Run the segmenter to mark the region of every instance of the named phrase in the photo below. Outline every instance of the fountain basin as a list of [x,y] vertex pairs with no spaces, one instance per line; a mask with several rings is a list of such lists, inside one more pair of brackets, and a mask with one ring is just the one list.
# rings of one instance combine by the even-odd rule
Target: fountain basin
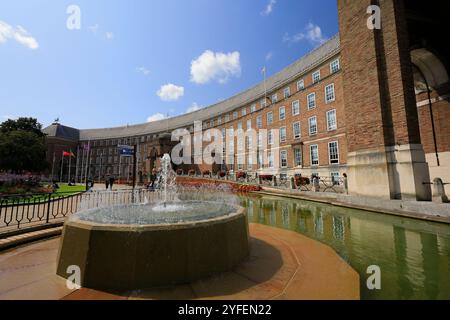
[[[81,286],[96,289],[138,289],[187,283],[223,272],[231,270],[249,255],[249,238],[247,217],[242,207],[227,205],[234,208],[220,215],[216,214],[206,218],[200,213],[196,218],[182,219],[169,223],[161,223],[160,219],[150,224],[131,224],[103,223],[94,218],[89,221],[88,217],[94,216],[97,209],[73,215],[65,222],[58,260],[57,275],[67,278],[73,274],[67,273],[69,266],[79,266],[81,273]],[[114,207],[116,214],[120,214],[122,209],[128,217],[130,207]]]

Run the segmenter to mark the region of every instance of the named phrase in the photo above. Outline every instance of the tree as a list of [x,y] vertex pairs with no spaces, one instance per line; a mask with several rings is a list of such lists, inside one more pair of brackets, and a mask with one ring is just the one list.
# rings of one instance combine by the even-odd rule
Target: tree
[[36,119],[30,118],[20,118],[17,120],[9,120],[0,124],[0,170],[11,171],[15,173],[21,173],[24,171],[32,171],[34,172],[43,170],[49,167],[46,158],[46,152],[45,135],[40,130],[42,126],[38,123]]

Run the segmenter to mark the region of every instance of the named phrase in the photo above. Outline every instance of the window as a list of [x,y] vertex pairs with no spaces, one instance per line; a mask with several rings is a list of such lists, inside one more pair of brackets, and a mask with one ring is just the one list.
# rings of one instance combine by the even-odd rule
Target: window
[[251,134],[250,136],[246,136],[246,144],[248,149],[251,149],[253,145],[253,140]]
[[310,148],[310,152],[311,164],[312,166],[317,165],[319,165],[319,160],[318,145],[311,145]]
[[280,142],[285,142],[287,137],[286,127],[282,127],[281,129],[280,127]]
[[274,155],[272,151],[269,151],[268,154],[268,167],[270,168],[274,168]]
[[252,113],[256,111],[256,104],[252,104],[250,108],[250,109]]
[[329,131],[336,130],[337,128],[336,114],[336,110],[330,110],[332,111],[328,111],[326,115],[327,121],[327,130]]
[[258,134],[257,139],[258,146],[260,149],[263,145],[263,136],[261,132],[259,133]]
[[288,164],[287,163],[287,150],[284,150],[280,151],[280,156],[281,168],[287,168]]
[[272,112],[268,112],[267,115],[267,125],[271,125],[273,122],[273,114]]
[[213,118],[210,122],[210,127],[214,127],[214,121]]
[[295,116],[299,115],[300,113],[300,104],[298,100],[293,102],[292,103],[292,115]]
[[337,73],[335,72],[339,71],[340,67],[340,63],[339,59],[337,59],[333,61],[330,64],[330,72],[333,73]]
[[220,117],[217,119],[218,125],[221,125],[222,123],[222,118]]
[[337,182],[339,185],[340,173],[338,172],[332,172],[331,171],[330,176],[332,180],[332,182]]
[[225,115],[225,122],[228,122],[230,120],[230,116],[228,115],[229,114]]
[[309,135],[313,135],[317,134],[317,117],[315,116],[310,118],[309,119]]
[[241,111],[242,116],[246,116],[247,112],[247,109],[245,108],[244,107]]
[[286,111],[284,106],[283,106],[279,108],[279,120],[285,120],[286,116]]
[[266,98],[264,98],[260,100],[260,102],[261,108],[262,108],[266,107],[267,103]]
[[262,128],[262,117],[261,115],[257,117],[256,120],[256,125],[258,129]]
[[316,94],[314,93],[312,93],[307,96],[307,100],[308,110],[314,109],[316,106]]
[[243,125],[242,122],[238,122],[237,127],[238,131],[240,128],[242,130],[243,129]]
[[337,141],[333,141],[328,144],[329,150],[329,158],[330,164],[339,164],[339,152],[338,143]]
[[233,113],[233,119],[237,119],[238,117],[238,113],[239,112],[235,111]]
[[250,130],[252,127],[252,123],[251,119],[248,119],[246,125],[247,130]]
[[253,166],[253,158],[251,154],[249,154],[248,157],[247,166],[247,170],[252,170]]
[[312,82],[315,83],[319,82],[321,77],[320,72],[320,70],[317,71],[312,74]]
[[274,141],[273,140],[273,133],[272,129],[270,130],[269,130],[267,135],[268,141],[268,145],[273,145]]
[[304,80],[302,79],[298,81],[297,84],[297,91],[299,91],[304,90],[305,86],[304,84]]
[[262,152],[258,152],[257,157],[257,164],[258,168],[262,168],[263,166],[263,154]]
[[335,101],[335,95],[334,84],[332,84],[325,87],[325,101],[326,103],[330,103],[334,101]]
[[293,133],[294,139],[299,139],[301,136],[301,131],[300,122],[295,122],[293,125]]
[[284,98],[286,99],[290,97],[290,87],[286,87],[283,92],[284,94]]
[[274,103],[278,102],[278,97],[277,93],[276,93],[272,95],[271,98],[272,103]]
[[302,164],[302,158],[301,149],[299,148],[295,148],[294,151],[294,166],[297,167],[301,166]]

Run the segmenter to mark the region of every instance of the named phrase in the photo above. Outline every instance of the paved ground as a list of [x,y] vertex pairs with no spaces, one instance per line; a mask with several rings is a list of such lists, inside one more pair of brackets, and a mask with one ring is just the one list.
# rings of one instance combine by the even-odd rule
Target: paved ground
[[79,290],[68,290],[65,284],[65,280],[55,275],[60,237],[25,246],[0,254],[0,299],[200,299],[346,299],[359,299],[359,275],[343,261],[331,248],[291,231],[284,230],[256,224],[250,224],[251,242],[251,256],[233,271],[214,277],[187,285],[128,292],[104,292],[83,288]]

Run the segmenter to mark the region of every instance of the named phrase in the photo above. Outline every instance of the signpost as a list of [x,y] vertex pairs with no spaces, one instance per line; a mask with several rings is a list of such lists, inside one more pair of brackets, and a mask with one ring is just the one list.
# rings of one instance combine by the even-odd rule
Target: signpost
[[124,145],[118,145],[119,151],[119,156],[122,157],[133,157],[133,174],[132,178],[133,184],[132,186],[134,191],[136,184],[136,179],[137,159],[137,145],[132,146]]

